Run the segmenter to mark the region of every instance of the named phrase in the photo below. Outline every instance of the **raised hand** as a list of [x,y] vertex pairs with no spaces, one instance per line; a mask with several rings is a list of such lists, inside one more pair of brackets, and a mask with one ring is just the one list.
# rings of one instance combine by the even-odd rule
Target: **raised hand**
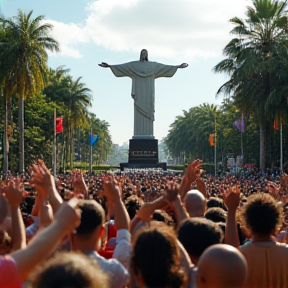
[[228,209],[228,210],[235,211],[236,211],[239,205],[240,201],[240,189],[241,188],[233,186],[235,187],[230,187],[223,195],[224,204],[225,204]]
[[48,198],[49,193],[51,189],[56,189],[55,184],[54,178],[50,171],[42,160],[38,160],[38,165],[33,163],[32,168],[33,172],[32,172],[30,181],[30,185],[35,188],[37,192],[41,193],[41,194],[43,198],[44,199]]
[[105,178],[104,183],[104,194],[107,198],[109,200],[113,202],[113,203],[121,199],[121,191],[114,177],[110,176],[110,177]]
[[203,161],[198,159],[190,163],[187,168],[186,175],[190,184],[194,182],[197,178],[199,178],[204,171],[204,170],[201,169],[201,165]]
[[73,183],[74,193],[77,198],[78,196],[78,195],[82,194],[86,200],[88,197],[88,188],[86,184],[82,174],[80,173],[78,174],[77,174],[75,179]]
[[15,181],[11,180],[7,183],[9,184],[3,188],[2,189],[3,194],[5,197],[11,208],[12,207],[19,207],[19,206],[23,200],[23,194],[24,190],[23,189],[23,185],[20,178],[16,178]]
[[175,201],[179,193],[179,186],[178,184],[170,183],[169,183],[165,191],[165,193],[164,198],[170,202],[171,203]]

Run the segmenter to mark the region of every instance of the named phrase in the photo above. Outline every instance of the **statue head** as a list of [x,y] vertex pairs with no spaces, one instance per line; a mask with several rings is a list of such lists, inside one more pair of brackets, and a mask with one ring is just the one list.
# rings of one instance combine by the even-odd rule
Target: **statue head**
[[148,61],[148,51],[146,49],[142,49],[140,55],[140,61],[144,62],[142,61]]

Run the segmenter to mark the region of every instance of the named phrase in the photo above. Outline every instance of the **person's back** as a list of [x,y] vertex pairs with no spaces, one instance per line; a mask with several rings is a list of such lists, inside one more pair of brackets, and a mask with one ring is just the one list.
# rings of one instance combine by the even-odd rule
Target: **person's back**
[[259,288],[278,287],[288,287],[288,248],[286,244],[282,244],[275,242],[270,241],[264,242],[255,242],[251,241],[243,245],[240,249],[242,253],[245,257],[248,263],[249,270],[248,271],[247,287]]
[[248,264],[248,273],[247,288],[288,287],[288,246],[276,242],[273,237],[282,223],[283,215],[282,207],[279,206],[274,198],[268,194],[264,193],[258,193],[248,197],[247,202],[242,208],[241,215],[243,226],[250,230],[252,240],[240,247],[240,251],[244,254]]
[[[121,242],[117,244],[113,256],[117,259],[110,259],[108,260],[101,256],[97,252],[100,248],[100,240],[105,236],[105,229],[104,224],[105,214],[103,209],[100,204],[93,200],[85,200],[80,202],[79,207],[82,211],[81,216],[81,223],[76,230],[76,234],[71,234],[71,242],[72,250],[81,252],[96,260],[102,270],[109,275],[110,288],[124,287],[129,279],[129,273],[121,263],[121,257],[127,261],[126,257],[130,257],[130,244],[126,240],[123,246]],[[123,229],[121,232],[117,231],[117,237],[126,238],[128,232]]]

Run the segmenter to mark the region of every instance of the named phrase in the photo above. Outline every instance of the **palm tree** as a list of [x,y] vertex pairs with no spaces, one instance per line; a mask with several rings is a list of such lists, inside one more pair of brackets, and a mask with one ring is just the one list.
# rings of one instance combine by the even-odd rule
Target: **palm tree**
[[11,96],[7,93],[4,93],[4,89],[8,92],[8,87],[5,75],[7,74],[7,66],[8,68],[7,61],[8,59],[5,57],[7,53],[6,51],[7,47],[2,44],[6,37],[5,29],[5,25],[2,23],[0,23],[0,41],[1,45],[0,54],[0,97],[5,97],[4,101],[4,123],[3,144],[3,166],[4,178],[5,180],[8,170],[8,159],[9,147],[8,132],[7,134],[8,126],[8,104],[10,97]]
[[265,147],[266,139],[269,139],[269,132],[272,126],[271,121],[273,117],[267,113],[269,109],[267,100],[273,90],[273,84],[270,77],[276,72],[273,68],[271,59],[280,61],[279,51],[286,51],[288,47],[287,36],[288,20],[286,8],[287,8],[287,1],[265,0],[252,0],[253,6],[248,6],[246,14],[248,19],[243,20],[237,17],[232,18],[230,21],[234,26],[230,34],[237,36],[230,41],[224,49],[224,55],[228,57],[214,67],[214,72],[227,73],[231,78],[219,88],[218,94],[222,92],[227,95],[232,96],[238,108],[247,115],[251,115],[258,120],[260,132],[260,169],[264,171],[266,164],[266,149],[269,143]]
[[5,24],[6,39],[4,43],[7,48],[8,53],[6,56],[10,59],[8,72],[6,75],[6,79],[14,89],[14,92],[19,100],[19,113],[18,117],[19,135],[19,171],[24,173],[24,100],[30,96],[39,93],[45,86],[47,82],[48,69],[47,64],[48,57],[47,50],[52,51],[59,51],[58,42],[53,38],[49,34],[53,26],[47,23],[43,23],[44,17],[42,15],[32,19],[32,11],[26,15],[23,11],[19,10],[18,15],[9,19],[5,19],[4,17],[0,17],[0,22]]
[[66,103],[67,107],[66,118],[64,114],[64,125],[68,128],[67,141],[67,153],[69,156],[70,167],[72,168],[73,164],[74,146],[74,132],[77,127],[82,126],[88,126],[88,110],[87,108],[91,106],[91,100],[92,98],[90,89],[86,87],[84,83],[79,81],[83,78],[80,77],[74,81],[71,78],[69,90],[69,96]]

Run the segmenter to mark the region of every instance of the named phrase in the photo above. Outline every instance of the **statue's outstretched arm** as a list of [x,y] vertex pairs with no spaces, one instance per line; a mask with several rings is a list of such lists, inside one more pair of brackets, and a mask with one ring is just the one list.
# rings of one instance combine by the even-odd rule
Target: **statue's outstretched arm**
[[182,64],[177,67],[180,68],[184,68],[188,67],[188,64],[186,63],[182,63]]
[[104,62],[103,62],[99,64],[97,64],[101,67],[107,68],[111,66],[110,65]]

